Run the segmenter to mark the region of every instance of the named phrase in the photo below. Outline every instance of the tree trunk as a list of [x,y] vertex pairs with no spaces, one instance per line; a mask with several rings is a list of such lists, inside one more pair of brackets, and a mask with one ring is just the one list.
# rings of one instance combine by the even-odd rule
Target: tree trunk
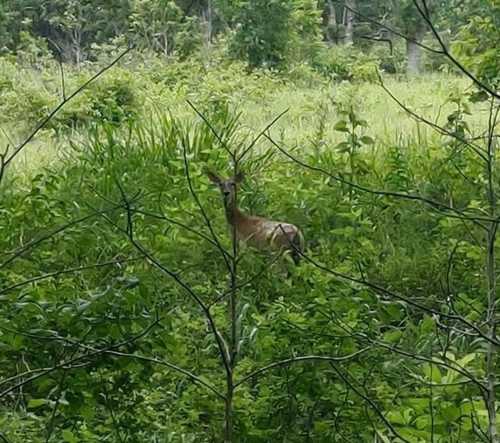
[[224,443],[233,443],[233,404],[232,406],[233,398],[233,392],[232,379],[227,387],[225,407],[225,413],[224,436]]
[[206,8],[202,12],[203,46],[203,54],[205,62],[207,66],[210,61],[210,55],[212,39],[213,31],[213,14],[212,1],[208,0]]
[[207,44],[209,47],[212,41],[213,27],[212,1],[208,0],[207,7]]
[[[230,261],[230,271],[228,303],[229,325],[230,327],[229,336],[230,334],[228,358],[229,369],[226,375],[226,394],[225,409],[224,432],[224,443],[233,443],[233,421],[234,373],[234,369],[236,365],[238,350],[238,336],[239,334],[237,322],[237,273],[238,251],[238,241],[237,237],[236,224],[233,222],[232,231],[232,257]],[[238,174],[238,167],[235,161],[234,176]],[[237,193],[235,190],[234,204],[237,205]]]
[[[487,278],[488,284],[487,288],[488,294],[488,335],[491,340],[496,340],[497,336],[496,331],[496,281],[495,252],[494,247],[497,228],[497,222],[492,222],[488,231],[487,238]],[[492,443],[497,443],[498,439],[496,425],[496,396],[495,392],[496,378],[496,360],[497,356],[496,347],[494,343],[489,342],[487,347],[486,364],[487,386],[487,392],[485,396],[485,400],[488,413],[488,434],[489,438]]]
[[354,14],[351,9],[356,9],[356,4],[355,0],[346,0],[345,16],[345,32],[344,43],[352,45],[353,44],[354,24]]
[[337,25],[336,12],[333,0],[327,0],[326,21],[326,40],[329,45],[336,43],[336,31]]
[[[497,339],[497,317],[496,270],[495,242],[498,225],[497,220],[490,223],[487,233],[486,266],[487,294],[487,313],[488,335],[491,341],[487,345],[486,364],[487,391],[485,394],[485,401],[488,414],[488,436],[491,443],[498,443],[498,438],[496,423],[496,385],[497,379],[496,368],[497,352],[496,345],[491,342]],[[494,109],[493,103],[490,112],[490,125],[487,156],[486,174],[488,183],[487,186],[487,196],[489,204],[489,214],[492,219],[496,219],[497,215],[497,199],[495,189],[495,162],[496,164],[495,142],[493,138],[493,132],[496,125],[496,117],[492,120]]]
[[76,65],[78,70],[80,70],[81,66],[82,58],[82,33],[81,28],[75,28],[77,29],[73,29],[71,33],[71,37],[73,45],[74,61]]
[[412,39],[406,41],[407,63],[407,74],[412,75],[419,75],[422,70],[422,49],[419,45],[422,41],[425,34],[425,30],[419,29],[409,37]]

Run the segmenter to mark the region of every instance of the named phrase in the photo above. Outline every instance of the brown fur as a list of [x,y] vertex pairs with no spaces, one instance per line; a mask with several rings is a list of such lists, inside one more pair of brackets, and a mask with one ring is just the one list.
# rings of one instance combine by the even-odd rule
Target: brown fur
[[300,255],[304,248],[304,240],[301,231],[295,225],[288,223],[279,221],[275,221],[262,217],[243,214],[236,205],[236,190],[237,184],[244,178],[241,173],[235,177],[228,179],[224,179],[213,173],[209,172],[208,175],[211,181],[218,185],[224,200],[224,205],[228,224],[235,227],[237,240],[241,241],[260,249],[286,250],[291,252],[292,257],[297,264],[301,256]]

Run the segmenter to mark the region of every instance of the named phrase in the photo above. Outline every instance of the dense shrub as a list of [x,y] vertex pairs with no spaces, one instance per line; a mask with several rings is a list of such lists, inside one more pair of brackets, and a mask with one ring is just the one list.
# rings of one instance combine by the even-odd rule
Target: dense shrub
[[[99,82],[93,84],[65,106],[47,125],[47,129],[62,130],[79,127],[97,119],[117,124],[134,118],[142,105],[140,93],[141,87],[136,77],[126,70],[115,70],[115,74],[104,78]],[[40,73],[29,69],[16,70],[13,64],[5,59],[0,59],[0,108],[3,122],[13,121],[31,124],[41,121],[63,99],[62,88],[55,63],[48,64]],[[90,72],[74,73],[71,69],[66,72],[66,79],[65,90],[67,94],[84,82],[90,76]]]
[[379,60],[375,57],[349,46],[335,46],[322,50],[315,59],[313,65],[319,72],[336,80],[363,81],[372,81],[376,80],[377,76],[376,72],[379,65]]

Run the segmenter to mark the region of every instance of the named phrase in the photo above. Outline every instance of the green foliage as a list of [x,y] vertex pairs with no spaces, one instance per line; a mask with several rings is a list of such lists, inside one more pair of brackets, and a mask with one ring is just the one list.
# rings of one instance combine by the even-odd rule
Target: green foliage
[[373,56],[347,46],[336,46],[321,51],[314,60],[314,67],[322,74],[336,80],[361,81],[375,81],[377,78],[377,69],[379,65],[379,61]]
[[500,78],[499,74],[500,70],[500,49],[497,43],[500,39],[500,3],[495,0],[482,1],[481,15],[472,15],[469,19],[467,24],[462,28],[453,44],[453,49],[459,59],[470,70],[482,81],[494,89],[498,89],[500,82]]
[[286,50],[289,46],[289,40],[292,32],[291,25],[292,6],[290,2],[285,0],[249,0],[241,3],[236,19],[239,25],[236,29],[231,44],[231,50],[236,56],[247,60],[251,66],[278,66],[284,62]]
[[[237,387],[234,401],[235,441],[268,442],[396,441],[381,416],[410,442],[477,442],[477,431],[488,426],[482,390],[466,376],[485,379],[484,341],[473,331],[462,335],[455,313],[474,325],[484,322],[486,285],[481,275],[484,265],[483,228],[414,200],[395,199],[366,189],[419,194],[458,209],[468,208],[484,217],[486,172],[476,156],[455,138],[429,133],[403,116],[371,81],[387,54],[367,55],[347,46],[317,50],[316,13],[313,2],[295,2],[287,16],[288,24],[304,20],[303,27],[286,30],[309,45],[285,48],[286,60],[275,57],[283,71],[248,69],[246,55],[238,62],[224,59],[224,44],[204,56],[176,60],[174,54],[183,47],[182,32],[192,29],[194,21],[178,26],[187,4],[162,3],[167,9],[147,14],[158,2],[134,3],[142,39],[157,35],[142,25],[149,20],[161,31],[160,12],[167,16],[168,62],[145,51],[109,73],[61,110],[37,141],[43,149],[57,145],[62,155],[40,167],[32,150],[25,155],[34,172],[10,169],[0,187],[0,251],[0,390],[13,389],[0,400],[0,428],[11,443],[52,441],[69,442],[222,442],[223,400],[167,365],[179,365],[224,392],[224,373],[215,341],[200,308],[172,276],[182,279],[208,305],[225,338],[229,327],[224,294],[229,276],[219,249],[214,245],[186,180],[186,162],[195,192],[222,246],[230,250],[232,244],[219,194],[205,175],[207,166],[229,176],[232,164],[225,148],[245,147],[280,111],[290,109],[268,132],[278,144],[314,168],[303,168],[280,153],[262,136],[241,165],[247,176],[237,195],[243,211],[297,224],[305,233],[307,259],[295,268],[284,260],[273,262],[271,254],[243,246],[238,264],[237,326],[239,353],[235,369],[236,381],[271,363],[301,355],[344,356],[364,349],[356,358],[342,362],[304,362],[277,366]],[[62,98],[58,65],[44,57],[42,74],[11,56],[0,59],[0,91],[2,123],[20,132],[41,120]],[[483,104],[469,102],[463,82],[452,76],[438,76],[410,83],[386,79],[407,104],[458,137],[471,137],[481,144],[485,126]],[[80,70],[65,67],[66,92],[75,90],[97,66],[83,64]],[[134,240],[174,274],[159,271],[126,237],[132,227]],[[16,387],[15,383],[77,355],[81,359]],[[185,104],[186,97],[208,118],[219,137]],[[117,353],[88,354],[120,342]],[[362,283],[362,279],[399,295],[395,297]],[[194,11],[204,10],[204,2],[193,2]],[[323,168],[341,181],[313,170]],[[468,373],[449,368],[454,361]],[[23,252],[32,240],[41,242]]]
[[175,54],[183,58],[193,53],[201,44],[200,29],[195,19],[183,20],[183,11],[173,0],[139,0],[133,2],[130,20],[130,25],[134,34],[134,39],[140,47],[147,48],[159,52],[165,56],[169,56]]
[[[48,125],[47,129],[64,130],[84,125],[95,119],[117,124],[135,118],[142,104],[138,96],[139,82],[130,72],[123,70],[115,72],[114,76],[105,79],[84,92],[66,106]],[[27,70],[17,71],[14,64],[4,59],[0,59],[0,96],[2,100],[0,107],[4,122],[14,120],[32,123],[41,121],[62,99],[61,86],[57,85],[56,90],[49,76],[40,78],[38,73]],[[82,72],[69,78],[66,72],[66,94],[70,88],[76,88],[77,83],[82,84],[91,74]]]
[[[108,212],[69,227],[1,270],[5,288],[31,277],[83,265],[91,268],[20,286],[19,290],[1,293],[2,377],[15,373],[19,354],[28,368],[45,367],[55,360],[73,356],[75,339],[95,348],[129,339],[146,329],[159,313],[162,325],[122,350],[129,354],[152,356],[187,368],[221,389],[223,374],[211,334],[196,305],[176,283],[143,260],[92,268],[93,264],[138,255],[124,234],[129,222],[123,209],[109,210],[123,198],[118,183],[132,203],[135,238],[210,303],[226,288],[225,265],[216,248],[172,220],[209,234],[203,227],[196,204],[188,190],[182,151],[186,148],[190,175],[198,195],[224,247],[231,245],[219,196],[202,172],[208,166],[227,174],[228,159],[215,135],[201,120],[195,123],[161,113],[118,126],[113,118],[95,120],[80,142],[75,142],[69,160],[42,171],[27,182],[4,188],[2,250],[16,250],[20,233],[27,240],[100,209]],[[297,223],[306,234],[309,255],[327,267],[352,275],[363,274],[415,300],[440,303],[442,271],[448,262],[448,247],[459,241],[452,283],[460,297],[456,307],[472,317],[469,302],[482,309],[481,297],[473,296],[484,289],[472,275],[482,259],[462,223],[400,201],[371,197],[269,154],[254,152],[244,163],[247,179],[240,192],[241,206],[250,212]],[[470,413],[476,414],[479,425],[484,426],[484,407],[474,386],[464,383],[457,371],[398,357],[375,346],[352,362],[333,366],[323,363],[306,363],[277,368],[237,390],[235,402],[236,436],[242,441],[332,441],[340,431],[347,441],[372,441],[375,430],[359,423],[372,422],[380,438],[388,439],[390,434],[376,413],[340,379],[337,370],[374,400],[394,427],[410,441],[446,440],[450,435],[468,443],[475,441]],[[24,386],[22,394],[8,395],[1,429],[12,442],[43,441],[49,432],[56,441],[120,441],[125,437],[131,441],[221,441],[222,401],[176,372],[150,361],[102,354],[84,367],[53,372]],[[247,247],[238,266],[242,282],[259,273],[260,277],[239,291],[241,353],[237,368],[237,379],[273,361],[304,354],[345,355],[365,347],[363,336],[427,356],[437,351],[436,320],[405,304],[379,296],[361,286],[340,281],[305,261],[285,279],[281,263],[269,264],[269,256]],[[461,205],[478,191],[467,187],[441,150],[442,139],[423,154],[417,147],[392,146],[377,163],[378,142],[366,136],[367,122],[361,117],[355,98],[347,94],[343,101],[335,103],[337,146],[318,145],[314,151],[305,150],[299,154],[309,163],[371,187],[399,190],[425,188],[425,193],[444,200],[443,185]],[[238,88],[237,83],[216,101],[204,96],[201,108],[228,146],[246,145],[248,137],[229,100]],[[476,374],[484,370],[480,350],[458,339],[450,341],[447,356]],[[454,94],[447,122],[462,131],[465,106]],[[125,75],[120,72],[94,89],[109,94]],[[222,304],[213,310],[216,322],[225,328],[227,319]],[[474,165],[465,161],[460,172],[474,175]],[[227,74],[229,78],[243,76],[243,70]],[[427,383],[439,383],[430,395]],[[214,79],[208,90],[225,82]]]
[[124,70],[110,78],[97,84],[94,88],[87,93],[90,98],[91,119],[118,124],[128,121],[136,117],[140,108],[141,104],[137,96],[139,87],[137,79],[136,81],[132,74]]
[[[379,0],[375,1],[358,0],[348,3],[362,14],[353,20],[353,48],[342,48],[349,13],[339,2],[306,0],[212,0],[208,1],[168,0],[49,0],[41,2],[37,0],[8,0],[3,2],[0,11],[0,54],[13,53],[24,63],[36,64],[49,53],[67,62],[72,62],[79,67],[90,60],[94,61],[106,50],[133,43],[139,48],[169,59],[185,59],[202,55],[205,63],[210,62],[212,51],[226,50],[234,57],[247,63],[251,68],[260,67],[285,69],[313,62],[319,63],[321,72],[340,77],[371,79],[370,66],[373,58],[382,60],[382,67],[387,73],[403,72],[405,58],[411,47],[418,52],[418,48],[409,44],[403,50],[404,41],[383,30],[379,24],[392,28],[421,43],[427,33],[426,45],[433,46],[435,42],[412,1]],[[431,18],[445,42],[454,41],[457,53],[487,81],[495,82],[497,53],[494,44],[498,39],[498,4],[493,0],[441,0],[428,2]],[[433,70],[450,67],[442,56],[430,53],[425,56],[426,69]],[[325,42],[336,47],[331,57],[324,52]],[[388,39],[396,50],[395,55],[387,55]],[[373,50],[374,56],[363,56]],[[338,63],[331,58],[341,58]]]
[[237,25],[233,33],[230,45],[230,50],[234,55],[247,61],[251,67],[263,66],[268,67],[283,67],[287,62],[312,58],[321,46],[320,41],[320,12],[313,1],[307,0],[294,1],[284,0],[245,0],[237,3],[234,19]]

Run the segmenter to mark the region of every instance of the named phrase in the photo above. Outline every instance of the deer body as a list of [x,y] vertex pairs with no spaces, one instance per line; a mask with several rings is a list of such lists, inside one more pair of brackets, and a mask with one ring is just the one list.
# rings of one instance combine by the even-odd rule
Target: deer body
[[300,255],[304,248],[304,241],[302,233],[295,225],[285,222],[270,220],[266,218],[257,216],[247,215],[240,211],[236,204],[236,185],[244,178],[241,174],[231,179],[225,180],[214,174],[209,173],[209,178],[218,185],[223,196],[227,222],[235,231],[237,241],[243,242],[262,250],[266,249],[290,251],[294,262],[298,263]]

